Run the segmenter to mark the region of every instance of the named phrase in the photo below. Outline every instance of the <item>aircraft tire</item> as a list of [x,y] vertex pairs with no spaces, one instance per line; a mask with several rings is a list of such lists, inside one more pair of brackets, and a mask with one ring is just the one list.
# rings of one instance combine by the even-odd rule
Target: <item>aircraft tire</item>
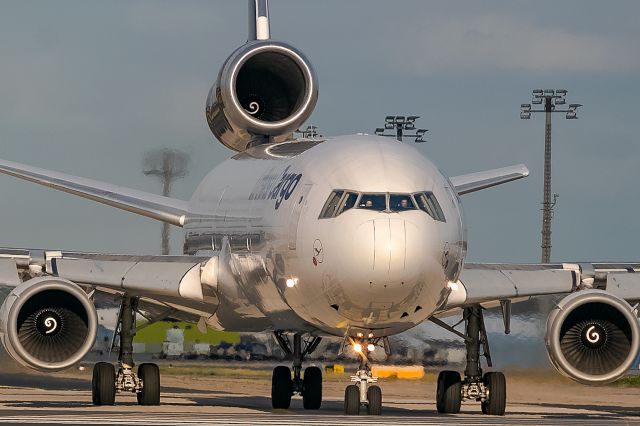
[[504,374],[500,372],[489,372],[484,375],[483,381],[485,386],[489,391],[489,398],[481,403],[483,414],[503,416],[506,410],[506,380]]
[[97,406],[104,405],[115,405],[115,369],[113,364],[105,362],[98,362],[93,366],[92,383],[92,403]]
[[143,386],[140,392],[136,394],[138,403],[139,405],[150,406],[160,405],[160,374],[158,366],[152,363],[143,363],[138,368],[138,378],[142,380]]
[[454,414],[460,412],[461,402],[461,378],[459,373],[455,371],[443,371],[439,373],[437,384],[436,399],[437,410],[439,413]]
[[304,409],[313,410],[317,410],[320,408],[322,400],[322,374],[320,368],[311,366],[305,369],[303,382],[304,390],[302,395],[303,399],[303,405]]
[[293,384],[291,376],[291,370],[285,366],[278,366],[274,368],[272,378],[272,389],[271,393],[272,401],[272,407],[275,409],[288,409],[290,406],[293,389]]
[[381,415],[382,411],[382,392],[380,386],[373,385],[368,388],[367,393],[368,404],[367,407],[367,413],[370,415]]
[[345,390],[344,407],[344,413],[347,415],[358,415],[360,411],[360,396],[358,387],[355,385],[348,385]]

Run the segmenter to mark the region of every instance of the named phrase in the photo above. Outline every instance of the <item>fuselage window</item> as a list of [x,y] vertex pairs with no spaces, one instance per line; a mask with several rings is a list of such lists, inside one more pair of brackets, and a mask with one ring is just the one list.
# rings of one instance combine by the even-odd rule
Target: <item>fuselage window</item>
[[383,211],[387,210],[386,199],[386,194],[362,194],[358,203],[358,208],[371,210],[378,211]]
[[320,214],[320,218],[328,218],[335,217],[337,210],[340,205],[340,201],[344,193],[345,192],[341,190],[337,190],[332,192],[324,206]]
[[443,222],[446,222],[444,214],[434,194],[430,192],[420,193],[414,194],[417,203],[419,208],[424,211],[428,214],[435,220]]
[[406,194],[390,194],[390,209],[397,212],[401,211],[410,210],[415,210],[416,208],[411,196],[412,195]]

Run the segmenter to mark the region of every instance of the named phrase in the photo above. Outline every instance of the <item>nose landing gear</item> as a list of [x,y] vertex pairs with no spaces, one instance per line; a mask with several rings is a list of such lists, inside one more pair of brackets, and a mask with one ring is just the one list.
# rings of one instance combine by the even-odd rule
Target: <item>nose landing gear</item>
[[347,386],[345,390],[344,405],[344,413],[347,415],[359,415],[361,406],[365,406],[368,415],[381,415],[382,409],[382,393],[381,389],[377,384],[378,378],[373,375],[369,363],[366,351],[372,351],[375,345],[366,341],[362,343],[358,341],[352,341],[353,346],[356,353],[360,359],[360,365],[355,375],[351,376],[351,381],[355,383]]
[[303,342],[302,335],[294,334],[292,344],[284,332],[274,332],[275,338],[281,348],[293,361],[293,378],[289,367],[283,366],[278,366],[273,370],[272,381],[272,408],[277,409],[289,409],[292,395],[297,394],[302,396],[304,409],[315,410],[320,408],[322,400],[322,373],[320,368],[313,366],[307,367],[304,371],[304,377],[302,377],[302,363],[305,356],[311,354],[317,347],[321,341],[321,337],[313,337]]
[[[437,383],[436,404],[439,413],[459,413],[462,400],[474,400],[480,402],[482,413],[490,415],[504,415],[506,408],[506,382],[504,374],[500,372],[488,372],[483,375],[480,360],[480,345],[490,368],[492,364],[481,306],[474,306],[464,309],[463,318],[466,325],[464,337],[466,346],[466,368],[464,372],[464,380],[462,380],[459,373],[455,371],[442,371],[439,375]],[[452,331],[458,332],[452,328],[448,328]],[[440,324],[439,320],[434,323]],[[447,328],[446,324],[441,324]]]

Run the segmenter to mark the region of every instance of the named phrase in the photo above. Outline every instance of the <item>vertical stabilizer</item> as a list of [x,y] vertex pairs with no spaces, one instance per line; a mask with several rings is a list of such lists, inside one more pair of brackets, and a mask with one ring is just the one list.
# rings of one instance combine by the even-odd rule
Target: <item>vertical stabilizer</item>
[[270,38],[269,12],[268,11],[268,0],[249,0],[249,33],[248,40],[265,40]]

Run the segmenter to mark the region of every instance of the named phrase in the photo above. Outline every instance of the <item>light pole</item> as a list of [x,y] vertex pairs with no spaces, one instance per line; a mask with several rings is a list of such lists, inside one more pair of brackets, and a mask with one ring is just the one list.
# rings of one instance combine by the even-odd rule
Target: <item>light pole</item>
[[[172,184],[175,179],[183,177],[187,174],[187,164],[189,161],[189,156],[185,153],[180,151],[168,149],[155,149],[146,153],[143,164],[143,172],[145,175],[158,177],[161,181],[163,186],[163,196],[168,197],[170,193]],[[162,225],[162,255],[169,255],[169,224],[165,222]]]
[[[553,211],[558,195],[554,193],[553,200],[551,196],[551,114],[555,112],[561,112],[566,113],[566,119],[577,119],[577,109],[583,105],[577,104],[570,104],[567,110],[556,109],[556,106],[566,104],[566,97],[567,91],[563,89],[554,90],[550,89],[541,90],[537,89],[532,91],[532,103],[530,104],[521,104],[520,119],[530,119],[532,112],[545,112],[545,144],[544,163],[543,216],[542,224],[541,263],[550,263],[551,245],[551,222],[553,215]],[[532,104],[537,105],[544,105],[544,109],[532,109]]]
[[[412,137],[416,143],[427,142],[424,138],[425,133],[429,130],[425,129],[416,129],[415,122],[420,116],[386,116],[384,128],[376,128],[375,133],[376,135],[390,137],[394,137],[399,141],[406,137]],[[392,130],[396,130],[395,134],[384,134],[385,130]],[[405,134],[404,131],[415,131],[415,134]]]

